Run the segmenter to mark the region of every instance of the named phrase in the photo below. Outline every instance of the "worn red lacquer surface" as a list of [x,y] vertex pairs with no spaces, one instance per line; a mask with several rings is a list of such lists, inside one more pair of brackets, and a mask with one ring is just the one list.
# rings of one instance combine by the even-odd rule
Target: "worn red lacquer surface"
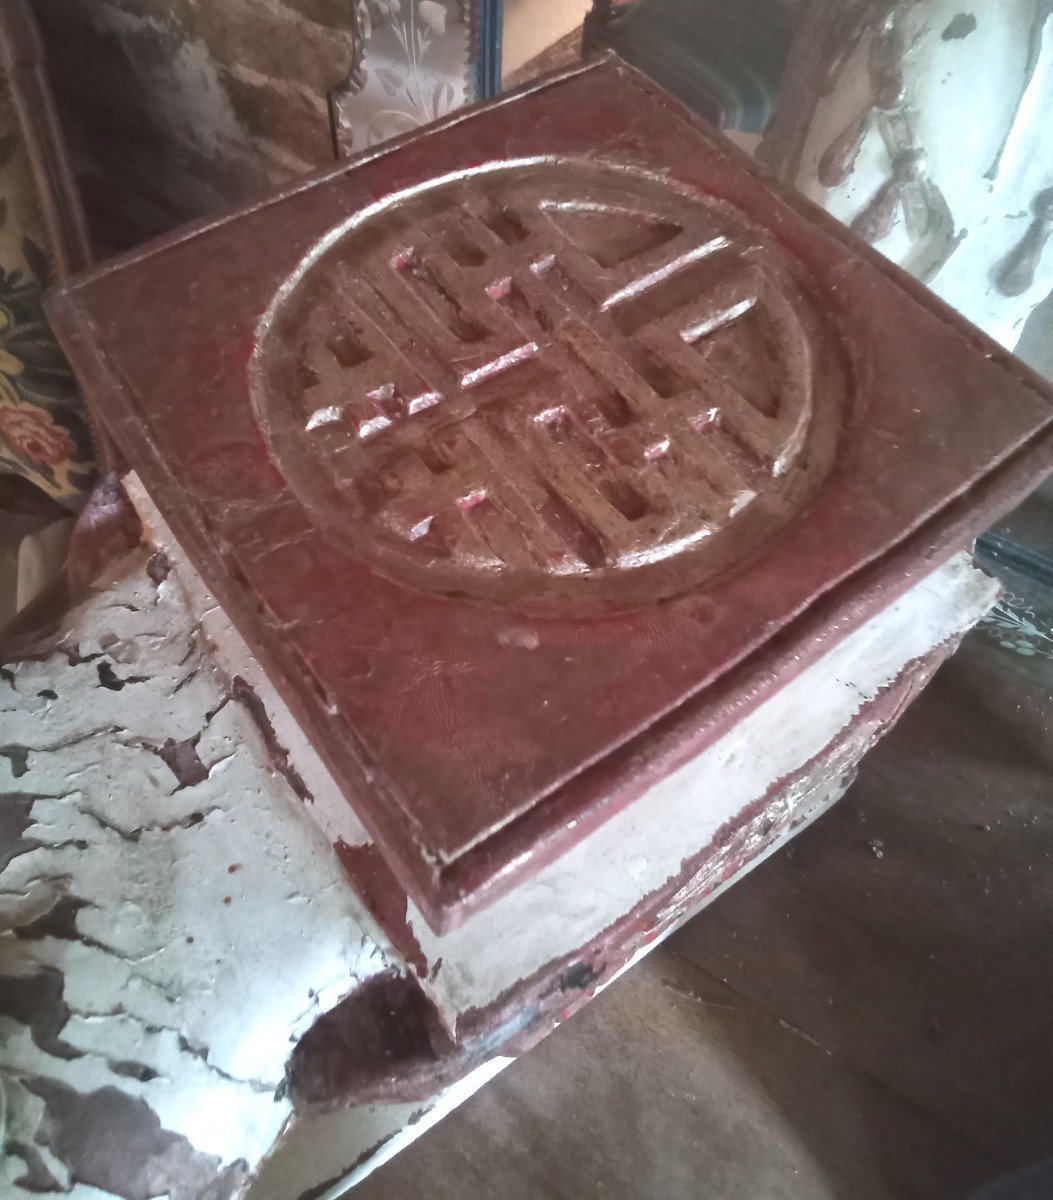
[[585,832],[939,561],[1019,496],[1050,462],[1051,397],[1039,380],[806,203],[787,195],[644,78],[610,59],[473,110],[234,215],[161,241],[72,283],[51,304],[60,335],[106,424],[421,908],[437,926],[448,925]]

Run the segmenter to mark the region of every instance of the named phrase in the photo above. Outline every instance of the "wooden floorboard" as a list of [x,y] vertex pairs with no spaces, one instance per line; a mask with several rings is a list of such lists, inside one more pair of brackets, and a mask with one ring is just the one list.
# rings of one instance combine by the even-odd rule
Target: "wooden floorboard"
[[1004,651],[977,637],[944,668],[889,739],[869,757],[848,797],[827,818],[673,939],[673,948],[845,1057],[853,1066],[992,1153],[1019,1162],[1053,1150],[1053,860],[1053,740],[1048,662],[1028,670]]
[[363,1200],[424,1196],[440,1200],[560,1200],[580,1197],[749,1200],[934,1200],[964,1197],[989,1180],[1053,1153],[1053,662],[1019,657],[975,633],[867,762],[847,797],[814,827],[729,892],[549,1039],[356,1191]]

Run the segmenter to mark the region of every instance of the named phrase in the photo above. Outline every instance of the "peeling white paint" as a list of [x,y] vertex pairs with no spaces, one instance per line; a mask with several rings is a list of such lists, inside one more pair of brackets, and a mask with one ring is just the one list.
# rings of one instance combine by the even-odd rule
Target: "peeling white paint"
[[[296,1114],[275,1093],[294,1039],[362,979],[399,962],[344,878],[329,842],[336,835],[360,845],[367,835],[237,636],[132,480],[138,504],[178,569],[156,585],[144,571],[148,548],[138,551],[73,614],[59,652],[41,661],[16,664],[0,681],[3,744],[25,747],[25,760],[0,756],[0,794],[32,793],[26,837],[38,844],[15,857],[0,876],[0,974],[25,977],[50,967],[62,973],[69,1016],[56,1036],[75,1056],[41,1048],[24,1022],[0,1015],[10,1138],[30,1147],[43,1116],[43,1103],[20,1082],[42,1076],[83,1092],[109,1086],[147,1102],[165,1129],[186,1137],[197,1151],[264,1169],[251,1200],[290,1200],[298,1191],[344,1174],[327,1195],[334,1198],[470,1094],[508,1061],[497,1058],[430,1102]],[[438,938],[409,910],[430,963],[443,962],[429,988],[448,1017],[486,1003],[551,961],[579,949],[661,884],[707,844],[716,828],[828,745],[849,719],[911,662],[973,623],[992,601],[996,586],[960,555],[854,634],[707,751],[533,879],[450,935]],[[221,661],[255,686],[315,800],[305,806],[273,767],[261,736],[207,647],[214,641]],[[52,912],[64,896],[81,898],[73,935],[17,939],[13,932]],[[183,783],[157,751],[167,742],[196,738],[199,782]],[[64,1164],[41,1145],[38,1163],[73,1200],[108,1200],[100,1190],[66,1178]],[[29,1200],[15,1153],[0,1163],[2,1194]],[[800,805],[802,814],[820,811],[838,791],[825,786]],[[778,803],[799,804],[792,788]]]
[[[177,580],[217,663],[229,676],[240,675],[252,688],[263,703],[277,737],[313,797],[309,812],[331,842],[341,839],[351,846],[369,842],[369,836],[308,740],[220,606],[190,563],[137,476],[131,473],[123,481],[125,489],[137,511],[144,527],[144,538],[149,544],[160,547],[173,566],[173,578]],[[382,946],[386,941],[378,928],[373,931]]]
[[[24,836],[39,844],[14,858],[0,877],[8,932],[0,937],[0,973],[22,976],[52,966],[65,977],[63,1000],[72,1013],[59,1035],[79,1056],[61,1059],[35,1045],[25,1024],[0,1015],[12,1121],[32,1124],[40,1103],[17,1085],[17,1076],[56,1078],[81,1092],[111,1085],[147,1101],[165,1128],[186,1136],[197,1149],[228,1162],[242,1158],[255,1165],[274,1142],[290,1111],[289,1101],[274,1099],[292,1044],[317,1016],[391,961],[365,931],[369,922],[325,841],[283,778],[274,771],[255,725],[209,660],[173,579],[154,586],[144,572],[145,550],[73,615],[64,648],[72,657],[14,664],[8,681],[0,681],[0,716],[4,742],[27,748],[26,771],[15,777],[11,760],[0,758],[0,792],[36,794]],[[61,895],[87,902],[76,914],[76,936],[17,940],[10,930],[49,911]],[[200,734],[196,750],[209,776],[185,787],[158,755],[155,747]],[[154,1077],[142,1081],[114,1072],[112,1062],[132,1062]],[[22,1163],[10,1156],[0,1170],[11,1195]],[[142,679],[115,690],[100,683],[99,664],[109,664],[110,679]],[[92,1194],[78,1184],[76,1200]]]
[[[773,781],[789,776],[823,751],[862,707],[901,675],[906,665],[969,629],[994,603],[999,586],[961,553],[841,642],[691,763],[678,770],[557,860],[451,932],[437,936],[410,900],[407,918],[429,964],[438,966],[421,981],[453,1029],[463,1011],[485,1007],[551,962],[584,947],[680,871],[682,864],[708,846],[717,830],[766,792]],[[125,483],[152,537],[166,549],[197,610],[207,614],[207,633],[229,671],[255,671],[250,681],[266,707],[282,744],[318,799],[312,813],[330,838],[361,845],[370,839],[240,637],[210,598],[139,482],[133,476]]]

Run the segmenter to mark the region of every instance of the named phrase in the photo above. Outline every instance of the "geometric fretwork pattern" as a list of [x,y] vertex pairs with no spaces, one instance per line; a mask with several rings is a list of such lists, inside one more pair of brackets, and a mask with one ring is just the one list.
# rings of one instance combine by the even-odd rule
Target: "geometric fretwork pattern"
[[268,444],[300,499],[331,534],[384,572],[414,586],[556,611],[601,608],[655,599],[696,587],[767,537],[813,493],[832,462],[845,383],[839,347],[790,257],[729,206],[675,189],[657,177],[615,166],[561,161],[503,167],[437,183],[375,209],[325,247],[284,290],[264,325],[256,361],[255,404]]

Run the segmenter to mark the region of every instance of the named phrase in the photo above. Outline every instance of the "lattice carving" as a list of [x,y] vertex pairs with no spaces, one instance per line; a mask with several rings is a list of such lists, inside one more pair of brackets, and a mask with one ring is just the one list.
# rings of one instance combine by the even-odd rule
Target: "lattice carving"
[[305,266],[265,319],[255,366],[255,404],[270,447],[294,489],[323,527],[381,570],[418,587],[558,611],[637,603],[687,590],[740,557],[809,499],[832,461],[844,385],[841,353],[791,258],[731,209],[639,172],[581,162],[551,162],[472,173],[401,197],[357,223]]

